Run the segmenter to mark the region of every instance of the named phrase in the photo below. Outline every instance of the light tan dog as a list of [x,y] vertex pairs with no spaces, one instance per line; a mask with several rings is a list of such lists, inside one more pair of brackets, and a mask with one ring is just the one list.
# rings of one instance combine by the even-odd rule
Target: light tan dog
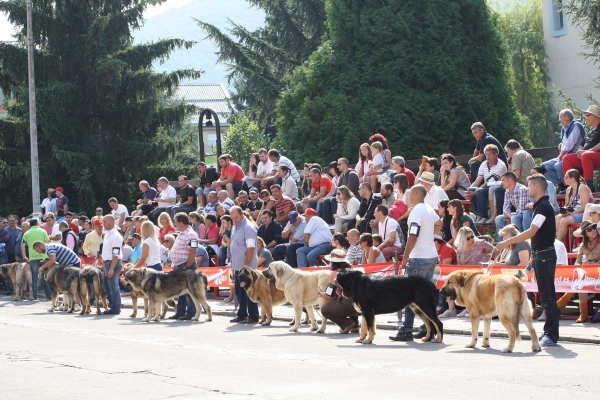
[[299,328],[300,324],[303,307],[305,307],[311,323],[311,330],[324,333],[327,325],[327,319],[323,317],[320,329],[317,324],[314,312],[314,305],[321,307],[330,301],[318,295],[318,290],[325,291],[329,282],[330,270],[310,272],[293,268],[284,262],[280,261],[276,261],[271,263],[269,267],[263,272],[266,278],[275,278],[275,288],[283,291],[288,301],[292,303],[295,312],[294,319],[295,323],[290,330],[292,332],[297,332]]
[[32,293],[32,277],[30,265],[27,263],[15,263],[0,265],[0,274],[4,276],[5,278],[10,280],[14,290],[14,294],[13,301],[19,301],[19,293],[22,300],[24,300],[27,287],[28,285],[30,289],[28,299],[29,300],[33,300]]
[[508,346],[501,352],[513,352],[515,341],[521,339],[519,331],[519,321],[522,320],[529,332],[532,342],[532,351],[540,351],[541,349],[538,338],[532,323],[532,308],[527,296],[525,287],[518,277],[505,275],[486,275],[480,271],[466,270],[459,270],[451,273],[447,276],[444,287],[440,290],[442,295],[455,297],[456,304],[466,307],[469,313],[472,327],[472,341],[464,347],[471,348],[475,347],[477,341],[480,317],[484,319],[484,326],[482,347],[489,347],[490,328],[492,317],[498,316],[501,322],[508,332],[509,339]]

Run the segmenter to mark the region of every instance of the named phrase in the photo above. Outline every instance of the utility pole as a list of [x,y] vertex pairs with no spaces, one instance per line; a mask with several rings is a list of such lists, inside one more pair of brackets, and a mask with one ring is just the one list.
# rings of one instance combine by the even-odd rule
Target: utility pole
[[37,132],[36,104],[35,93],[34,62],[33,35],[32,22],[32,0],[27,0],[27,36],[28,58],[29,97],[30,132],[31,164],[32,186],[32,212],[37,213],[41,212],[40,205],[39,165],[38,153]]

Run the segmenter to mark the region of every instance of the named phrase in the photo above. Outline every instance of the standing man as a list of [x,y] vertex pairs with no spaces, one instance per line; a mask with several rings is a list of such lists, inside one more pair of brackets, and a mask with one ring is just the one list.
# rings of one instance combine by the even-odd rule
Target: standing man
[[[360,184],[358,175],[355,170],[350,168],[348,159],[344,158],[340,158],[338,161],[338,167],[342,174],[340,176],[337,187],[346,186],[353,193],[355,197],[359,198],[359,186]],[[334,198],[332,201],[336,201]],[[336,207],[331,207],[334,209]]]
[[124,222],[126,217],[130,215],[125,205],[119,204],[117,199],[115,197],[111,197],[108,201],[109,207],[112,209],[111,214],[115,221],[116,226],[120,228]]
[[[528,228],[531,222],[529,214],[525,214],[526,207],[529,201],[529,193],[528,188],[517,182],[517,178],[513,172],[505,172],[502,176],[502,186],[505,190],[503,209],[503,214],[496,217],[495,223],[498,231],[499,231],[509,222],[516,226],[521,233],[525,224]],[[514,207],[515,213],[511,212],[511,207]]]
[[306,224],[304,217],[300,216],[297,211],[293,211],[288,214],[288,222],[281,235],[283,239],[288,239],[288,243],[278,244],[272,253],[275,261],[282,261],[285,259],[288,264],[293,267],[297,267],[297,258],[296,251],[300,248],[304,246],[304,231]]
[[8,216],[8,226],[4,229],[7,233],[8,237],[8,241],[6,243],[6,250],[8,257],[8,263],[12,263],[16,261],[16,249],[18,245],[17,239],[21,234],[21,229],[17,225],[18,221],[18,217],[14,214]]
[[500,252],[511,245],[531,239],[532,256],[531,263],[527,268],[529,272],[532,265],[534,271],[542,306],[547,318],[544,327],[544,333],[540,341],[541,346],[553,346],[557,344],[559,337],[559,313],[557,305],[555,287],[555,271],[557,260],[554,244],[556,235],[556,228],[554,211],[545,193],[547,184],[546,178],[540,174],[536,174],[529,177],[529,194],[535,201],[532,223],[529,229],[522,233],[505,241],[498,243],[497,248]]
[[44,216],[49,212],[55,212],[56,210],[56,204],[57,200],[54,192],[55,192],[53,188],[49,188],[47,191],[47,196],[42,202],[40,208],[41,206],[41,215]]
[[28,252],[26,244],[23,241],[23,237],[26,232],[30,229],[30,224],[27,220],[21,223],[21,232],[16,241],[15,246],[15,254],[16,262],[24,262],[24,258],[28,258]]
[[52,243],[60,243],[62,236],[61,232],[60,232],[58,223],[56,223],[56,216],[52,213],[47,213],[46,220],[44,224],[40,227],[45,230],[49,237]]
[[487,145],[494,144],[499,151],[498,157],[505,165],[507,162],[507,158],[502,146],[498,140],[486,131],[484,125],[480,122],[475,122],[471,128],[472,133],[477,142],[473,157],[468,162],[471,172],[471,182],[475,181],[478,175],[479,167],[482,164],[486,157],[484,151]]
[[103,217],[103,225],[105,230],[105,234],[102,249],[102,259],[104,263],[104,272],[105,276],[103,284],[110,305],[110,309],[105,311],[103,315],[118,315],[121,311],[121,300],[119,284],[119,278],[122,267],[123,251],[123,238],[119,232],[115,225],[115,218],[111,215],[107,215]]
[[166,208],[166,212],[170,215],[171,219],[174,219],[175,214],[182,212],[187,213],[197,210],[197,198],[195,190],[189,183],[187,176],[182,175],[178,177],[178,182],[180,186],[180,201],[176,205],[172,206]]
[[[190,225],[188,215],[182,212],[175,214],[174,220],[175,226],[180,233],[177,237],[170,251],[170,258],[176,272],[187,269],[195,270],[197,266],[195,259],[198,245],[198,235]],[[176,314],[168,318],[170,319],[191,320],[195,315],[197,310],[194,303],[189,295],[179,296]]]
[[546,178],[554,184],[558,186],[558,191],[566,190],[563,179],[563,160],[566,155],[576,153],[583,146],[585,135],[585,129],[579,120],[575,120],[571,109],[562,109],[559,114],[559,122],[561,126],[561,142],[558,147],[560,152],[557,158],[552,159],[542,163],[548,171],[545,174]]
[[69,207],[69,199],[64,194],[64,190],[62,187],[58,187],[54,190],[57,196],[57,204],[56,208],[58,212],[58,210],[62,210],[66,213],[68,211]]
[[196,191],[196,193],[200,201],[202,207],[204,207],[206,203],[206,195],[212,191],[217,190],[211,185],[219,179],[219,174],[215,168],[207,166],[204,162],[200,161],[196,165],[198,173],[200,180],[199,186]]
[[[33,246],[35,242],[49,243],[50,241],[49,237],[45,230],[40,227],[38,220],[34,218],[29,221],[30,228],[23,236],[23,243],[27,246],[27,250],[23,255],[23,259],[25,262],[29,262],[32,274],[32,280],[33,296],[34,300],[38,300],[38,286],[37,282],[38,278],[39,270],[41,266],[41,261],[47,257],[43,253],[41,254],[34,251]],[[46,299],[50,299],[51,293],[50,288],[43,275],[42,278]],[[30,256],[26,256],[27,251]]]
[[249,299],[244,288],[240,286],[240,282],[238,278],[239,271],[245,266],[254,269],[256,268],[258,260],[256,248],[257,236],[257,228],[247,220],[238,206],[233,206],[229,212],[234,224],[231,240],[230,253],[231,268],[234,273],[235,284],[234,288],[239,304],[236,318],[231,320],[232,323],[254,324],[258,323],[259,316],[258,311],[258,305]]
[[[427,192],[423,186],[419,185],[415,185],[411,190],[409,196],[409,202],[413,208],[409,216],[408,223],[408,238],[404,255],[402,262],[402,267],[405,271],[406,276],[417,275],[432,281],[435,267],[438,261],[438,255],[434,240],[434,231],[441,229],[442,222],[439,218],[436,211],[424,202]],[[427,333],[424,324],[418,333],[413,336],[413,326],[415,314],[408,306],[405,310],[405,318],[396,335],[388,337],[393,341],[411,341],[415,338],[419,339],[425,337]]]
[[218,161],[221,168],[221,174],[219,179],[211,184],[217,191],[226,190],[231,200],[235,200],[235,194],[242,189],[243,181],[245,175],[241,167],[237,164],[231,161],[231,155],[225,154],[219,157]]

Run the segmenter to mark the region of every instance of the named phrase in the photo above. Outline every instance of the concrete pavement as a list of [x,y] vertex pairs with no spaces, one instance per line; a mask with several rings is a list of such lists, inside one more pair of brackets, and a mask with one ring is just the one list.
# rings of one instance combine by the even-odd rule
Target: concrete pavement
[[[236,399],[250,396],[255,399],[302,399],[311,398],[336,399],[373,398],[426,398],[462,399],[476,396],[497,399],[515,396],[533,399],[572,398],[579,396],[594,396],[597,360],[600,350],[597,345],[565,342],[560,346],[532,354],[528,340],[516,344],[515,353],[507,355],[499,351],[507,344],[504,338],[492,338],[490,349],[464,349],[468,337],[456,335],[446,335],[442,344],[413,342],[407,343],[390,342],[386,337],[393,332],[379,329],[373,345],[354,344],[357,335],[339,335],[335,325],[329,326],[325,335],[312,333],[303,325],[299,333],[289,333],[287,322],[274,320],[272,327],[234,325],[229,323],[230,317],[217,314],[228,313],[232,307],[211,302],[216,313],[213,322],[165,321],[158,323],[143,323],[128,317],[129,309],[118,316],[70,315],[63,312],[47,313],[48,302],[12,302],[5,296],[0,298],[0,399],[54,399],[67,397],[125,399],[203,398]],[[277,307],[277,315],[285,318],[289,307]],[[379,316],[378,320],[383,324],[388,316]],[[454,323],[444,321],[449,328]]]

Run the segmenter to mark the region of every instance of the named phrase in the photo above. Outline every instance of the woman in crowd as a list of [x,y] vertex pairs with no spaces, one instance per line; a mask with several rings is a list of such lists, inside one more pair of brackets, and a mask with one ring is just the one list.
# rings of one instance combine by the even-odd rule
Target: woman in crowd
[[360,246],[363,251],[362,260],[362,264],[366,264],[381,263],[386,261],[384,256],[374,243],[372,235],[368,233],[363,233],[360,238]]
[[451,246],[456,239],[458,233],[461,227],[468,227],[474,232],[476,236],[479,236],[479,233],[473,221],[469,215],[464,213],[464,208],[460,200],[456,199],[449,201],[447,210],[449,215],[452,216],[452,219],[450,227],[451,238],[447,241]]
[[[498,261],[493,264],[499,264],[509,266],[526,266],[528,263],[531,256],[531,248],[528,241],[525,241],[512,245],[501,253],[498,259]],[[509,224],[499,231],[499,235],[501,236],[503,241],[507,240],[518,235],[520,233],[516,226],[512,224]]]
[[228,215],[220,216],[221,225],[219,233],[221,237],[221,246],[218,251],[218,265],[221,266],[227,265],[227,261],[229,254],[229,250],[231,242],[231,232],[233,228],[233,222],[232,218]]
[[298,188],[295,181],[290,178],[291,171],[288,167],[284,165],[280,165],[277,171],[276,178],[280,178],[282,181],[281,187],[284,195],[290,197],[293,201],[298,201],[299,195]]
[[256,241],[257,249],[257,258],[258,256],[257,268],[268,268],[271,262],[273,262],[273,258],[270,252],[266,249],[264,241],[261,237],[257,237],[257,243]]
[[451,228],[453,216],[449,214],[448,209],[449,200],[445,199],[439,202],[438,209],[438,215],[442,217],[441,237],[447,242],[453,238]]
[[147,267],[158,271],[162,271],[161,246],[154,230],[154,224],[150,221],[144,221],[141,226],[142,250],[142,254],[140,258],[135,264],[135,268]]
[[[334,322],[340,327],[339,332],[346,335],[348,332],[358,333],[358,316],[360,315],[356,310],[353,305],[352,299],[344,298],[336,289],[331,296],[317,288],[319,297],[328,298],[332,299],[322,307],[321,311],[324,317]],[[331,263],[331,269],[329,281],[330,285],[335,286],[337,274],[342,271],[352,269],[351,265],[345,260],[345,252],[336,249],[324,258]]]
[[466,200],[465,193],[466,190],[471,184],[468,176],[462,167],[457,162],[453,155],[449,154],[442,155],[440,172],[441,186],[444,189],[450,200],[456,199],[461,200]]
[[368,141],[372,144],[379,141],[382,145],[382,155],[384,159],[383,168],[384,172],[388,170],[391,166],[392,161],[392,157],[387,138],[383,134],[379,133],[376,133],[369,137]]
[[331,245],[334,249],[341,250],[345,253],[346,253],[348,248],[349,248],[349,243],[345,236],[341,233],[337,233],[332,236]]
[[368,143],[364,143],[360,146],[359,153],[359,158],[355,170],[359,177],[359,182],[361,183],[365,181],[365,177],[370,168],[373,156],[372,154],[371,147]]
[[[583,242],[579,249],[575,265],[592,264],[596,264],[600,263],[600,237],[597,228],[597,224],[587,221],[583,221],[581,225],[580,229],[583,234]],[[589,320],[588,293],[578,293],[579,301],[580,315],[576,322],[577,323],[587,322]],[[574,293],[565,293],[557,302],[559,309],[566,307],[568,303],[574,295]]]
[[247,176],[243,179],[243,183],[242,190],[248,191],[250,187],[256,187],[260,189],[260,179],[256,177],[257,175],[258,166],[260,162],[259,153],[252,153],[250,156],[249,163],[248,172]]
[[336,189],[337,205],[337,213],[333,215],[335,222],[335,232],[340,233],[347,232],[349,223],[354,222],[360,206],[360,202],[348,188],[344,185],[341,186]]
[[[408,225],[407,224],[408,218],[412,209],[413,208],[408,206],[408,195],[410,191],[408,177],[404,174],[401,173],[394,176],[394,192],[396,201],[401,199],[406,207],[406,211],[403,212],[396,220],[399,224],[405,238],[407,238]],[[392,213],[395,218],[395,214],[393,211]]]
[[[160,243],[164,243],[164,238],[167,234],[175,232],[175,228],[169,214],[163,211],[159,216],[158,220],[159,234]],[[140,217],[140,221],[142,221],[142,217]]]
[[271,211],[273,215],[276,215],[276,208],[275,206],[276,200],[273,196],[272,198],[270,191],[266,189],[263,189],[260,194],[260,197],[263,202],[263,205],[259,214],[259,216],[261,215],[262,211],[267,210]]
[[560,212],[556,217],[556,223],[557,231],[556,238],[562,242],[567,233],[569,225],[575,223],[581,223],[583,219],[583,215],[586,206],[591,200],[593,203],[591,191],[581,176],[578,170],[571,169],[565,172],[564,182],[567,187],[566,194],[566,200],[565,209]]
[[199,239],[206,239],[206,229],[204,215],[196,212],[190,212],[189,217],[190,223],[193,229],[197,234]]
[[337,206],[336,191],[339,181],[341,175],[341,171],[339,170],[337,161],[334,161],[328,164],[327,169],[331,178],[333,184],[331,189],[329,193],[327,193],[325,197],[319,199],[321,206],[317,208],[318,216],[322,218],[329,226],[335,223],[334,217],[333,216],[337,210]]
[[438,162],[437,158],[433,157],[426,157],[426,163],[419,165],[419,170],[417,176],[416,174],[416,179],[420,178],[423,172],[431,172],[434,176],[435,185],[440,185],[440,172],[437,170],[438,166]]

